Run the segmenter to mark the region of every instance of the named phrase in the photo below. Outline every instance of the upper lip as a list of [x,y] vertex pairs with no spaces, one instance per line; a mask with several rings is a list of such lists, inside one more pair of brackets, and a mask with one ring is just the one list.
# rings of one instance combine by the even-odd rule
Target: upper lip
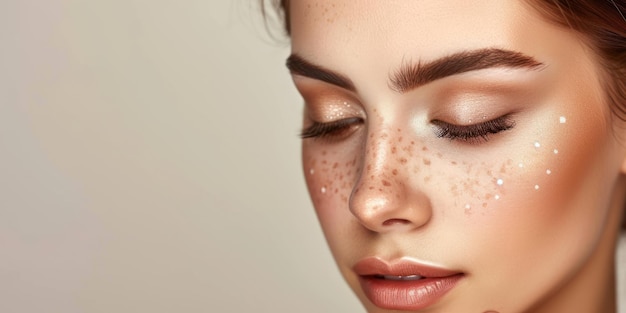
[[408,258],[404,258],[388,261],[382,259],[377,257],[369,257],[361,260],[356,263],[353,268],[355,273],[361,276],[371,276],[375,275],[392,276],[407,276],[418,275],[424,277],[430,278],[447,277],[459,274],[462,274],[462,272],[424,264],[415,261]]

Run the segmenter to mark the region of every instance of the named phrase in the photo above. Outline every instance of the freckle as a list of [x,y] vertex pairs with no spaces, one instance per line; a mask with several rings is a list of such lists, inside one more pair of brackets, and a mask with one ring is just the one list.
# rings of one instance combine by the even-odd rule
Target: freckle
[[492,176],[492,171],[490,170],[488,170],[487,173],[489,176]]
[[349,171],[345,174],[348,176],[350,176],[352,173],[352,171]]
[[391,148],[393,149],[391,150],[392,154],[395,154],[397,150],[397,149],[395,146]]
[[324,161],[323,159],[322,164],[324,164],[324,165],[328,163],[325,159]]
[[485,202],[483,202],[482,205],[483,208],[486,208],[487,207],[487,203]]
[[411,141],[410,144],[413,145],[416,143],[413,141]]
[[425,178],[424,176],[424,182],[426,183],[430,182],[431,178],[430,176],[426,176]]
[[371,169],[371,165],[368,165],[367,168],[368,171],[372,170]]
[[322,153],[323,156],[327,155],[327,151],[325,150],[323,150]]
[[442,158],[443,157],[442,153],[439,153],[438,151],[437,156],[438,158]]
[[383,185],[389,187],[387,186],[391,186],[391,183],[389,182],[390,181],[384,180],[382,181]]
[[401,129],[399,128],[397,128],[397,132],[401,132]]
[[403,136],[399,137],[398,142],[402,142],[403,141],[403,137],[401,137]]
[[424,159],[423,162],[425,165],[430,165],[431,163],[432,162],[428,159]]
[[401,164],[405,164],[409,161],[405,158],[401,158],[400,161]]
[[457,162],[456,161],[452,161],[451,164],[453,165],[457,165]]
[[393,169],[392,172],[392,173],[395,177],[398,173],[398,170],[397,169]]
[[372,174],[370,177],[371,180],[374,180],[375,178],[374,174],[373,176]]
[[374,188],[375,187],[371,186],[367,189],[372,190],[374,190]]
[[339,179],[341,182],[344,178],[344,176],[342,173],[339,177]]
[[336,161],[333,165],[333,169],[336,169],[339,165]]
[[491,199],[492,197],[493,196],[489,193],[485,194],[485,199]]
[[547,171],[546,169],[546,174],[549,175],[553,172],[549,169]]
[[500,173],[506,173],[506,166],[503,164],[500,169]]
[[423,146],[422,149],[422,151],[428,151],[428,148],[425,146]]
[[379,192],[383,192],[383,189],[381,188],[378,189]]

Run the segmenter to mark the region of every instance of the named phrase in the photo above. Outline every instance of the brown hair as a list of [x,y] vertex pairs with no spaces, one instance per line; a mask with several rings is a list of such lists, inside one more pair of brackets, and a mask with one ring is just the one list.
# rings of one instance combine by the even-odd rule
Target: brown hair
[[[588,45],[595,53],[598,60],[604,70],[604,83],[606,87],[606,97],[614,116],[626,122],[626,0],[527,0],[530,4],[549,20],[563,26],[573,29],[581,34]],[[289,10],[289,0],[269,0],[282,23],[283,28],[288,36],[291,32]],[[623,220],[623,228],[626,229],[626,214]],[[264,15],[266,14],[265,5],[262,5]]]

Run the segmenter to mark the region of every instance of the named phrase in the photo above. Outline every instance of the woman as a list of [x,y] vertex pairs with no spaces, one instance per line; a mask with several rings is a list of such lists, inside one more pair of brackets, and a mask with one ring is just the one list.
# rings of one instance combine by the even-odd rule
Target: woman
[[368,312],[616,312],[614,257],[626,200],[626,21],[624,0],[604,1],[500,1],[449,1],[427,0],[414,1],[284,0],[279,3],[292,44],[292,54],[286,63],[305,102],[303,129],[303,166],[309,191],[325,235],[339,269]]

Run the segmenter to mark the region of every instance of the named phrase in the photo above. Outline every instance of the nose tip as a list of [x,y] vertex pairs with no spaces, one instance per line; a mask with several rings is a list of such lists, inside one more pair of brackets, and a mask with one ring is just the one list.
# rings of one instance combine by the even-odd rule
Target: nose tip
[[418,190],[411,190],[407,188],[405,184],[397,180],[381,179],[377,179],[374,175],[362,180],[357,188],[355,188],[350,198],[349,206],[352,213],[363,226],[372,231],[381,233],[386,232],[402,230],[409,230],[422,227],[427,224],[431,217],[432,213],[430,202],[426,196]]

